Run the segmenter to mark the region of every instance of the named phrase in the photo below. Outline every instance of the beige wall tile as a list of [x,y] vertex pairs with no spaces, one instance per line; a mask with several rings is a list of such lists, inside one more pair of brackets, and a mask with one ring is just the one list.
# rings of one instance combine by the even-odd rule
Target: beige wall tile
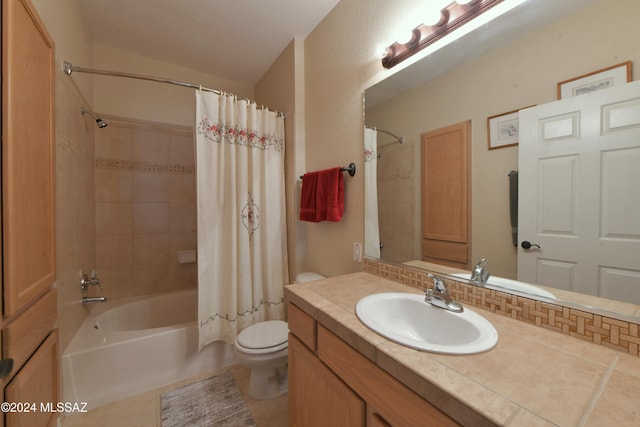
[[115,267],[100,268],[98,272],[100,278],[103,285],[103,290],[100,292],[109,299],[115,299],[126,298],[134,296],[134,273],[133,265],[126,266],[122,265],[119,265]]
[[135,234],[158,233],[166,233],[170,231],[170,207],[169,203],[133,203],[133,228]]
[[56,250],[56,286],[58,290],[58,322],[60,334],[60,348],[64,350],[89,312],[81,305],[80,274],[91,270],[96,264],[95,218],[94,205],[95,190],[94,183],[94,148],[95,124],[88,126],[80,112],[80,107],[88,104],[76,86],[70,82],[68,77],[58,70],[56,90],[56,228],[57,235]]
[[134,129],[133,134],[133,160],[136,161],[155,162],[160,163],[170,163],[170,137],[168,133],[157,132],[141,129]]
[[95,172],[96,187],[95,192],[95,202],[131,202],[133,199],[133,175],[131,171],[97,169]]
[[129,267],[133,265],[133,239],[131,235],[121,235],[117,236],[101,236],[96,238],[96,244],[97,268],[101,270],[109,268],[125,267]]
[[171,232],[195,232],[197,224],[196,206],[195,203],[189,202],[184,203],[170,203],[170,212]]
[[[192,172],[194,161],[194,145],[190,129],[125,119],[111,118],[108,129],[112,132],[102,134],[96,141],[96,197],[95,228],[98,237],[100,275],[108,278],[109,286],[105,290],[110,298],[121,298],[187,288],[196,286],[197,264],[177,265],[177,250],[196,248],[195,176]],[[127,248],[120,253],[115,253],[115,248],[121,244]]]
[[196,202],[196,181],[195,174],[175,174],[171,176],[171,181],[170,185],[171,189],[171,202]]
[[96,211],[96,236],[132,234],[133,230],[133,203],[127,202],[122,203],[116,202],[97,202],[95,207]]
[[133,152],[133,129],[124,127],[111,123],[108,127],[96,133],[95,150],[95,154],[96,158],[101,158],[123,160],[132,160]]
[[170,252],[171,242],[169,233],[163,233],[161,234],[155,234],[135,235],[134,240],[133,261],[134,265],[142,265],[160,267],[171,262],[170,257]]
[[75,232],[74,223],[74,214],[75,202],[58,199],[56,205],[56,237],[57,255],[72,248],[74,243],[74,236]]
[[82,158],[77,160],[74,165],[74,200],[93,202],[94,200],[95,189],[94,184],[94,163],[93,158]]
[[165,173],[147,172],[137,172],[133,172],[133,198],[137,203],[142,202],[170,202],[170,183],[169,174]]
[[[74,164],[73,154],[69,150],[61,148],[61,143],[59,142],[56,151],[56,196],[57,200],[67,200],[65,201],[73,200],[74,192],[74,176],[73,172]],[[65,137],[60,135],[58,137],[58,142]]]
[[170,135],[170,162],[173,164],[177,164],[190,167],[194,167],[195,165],[194,140],[192,135]]
[[167,264],[155,266],[149,265],[134,265],[134,285],[135,295],[143,295],[167,292],[175,290],[173,281],[169,276],[170,267]]

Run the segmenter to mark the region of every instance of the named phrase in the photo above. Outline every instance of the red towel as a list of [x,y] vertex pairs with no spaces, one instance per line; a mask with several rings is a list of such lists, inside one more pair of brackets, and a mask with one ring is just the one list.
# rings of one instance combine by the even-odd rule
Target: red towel
[[315,222],[326,221],[336,222],[341,220],[344,210],[344,178],[340,167],[304,174],[301,193],[300,220]]
[[316,220],[326,220],[335,222],[341,220],[344,209],[344,181],[343,174],[340,167],[336,167],[318,172],[316,203]]
[[310,173],[306,173],[303,177],[301,192],[300,205],[299,220],[306,221],[316,222],[316,193],[318,176],[318,172],[314,172]]

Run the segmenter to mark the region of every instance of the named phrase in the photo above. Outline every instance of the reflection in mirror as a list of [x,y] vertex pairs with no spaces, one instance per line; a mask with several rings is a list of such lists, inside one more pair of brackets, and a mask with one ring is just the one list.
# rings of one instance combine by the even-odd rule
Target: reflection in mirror
[[[470,268],[462,270],[422,261],[421,233],[420,158],[420,135],[426,132],[466,120],[472,121],[472,140],[471,267],[481,258],[487,258],[495,286],[500,290],[510,280],[517,279],[519,253],[524,249],[513,246],[509,207],[509,172],[519,169],[519,146],[487,150],[487,118],[528,106],[545,104],[556,100],[557,82],[627,60],[635,62],[640,59],[631,42],[640,36],[640,29],[631,22],[629,7],[640,13],[640,4],[628,3],[628,7],[612,10],[606,0],[570,0],[559,2],[552,0],[529,0],[508,14],[382,81],[365,91],[365,125],[403,136],[404,144],[394,143],[391,136],[377,132],[377,144],[374,149],[377,165],[377,183],[379,239],[373,246],[381,247],[379,257],[365,250],[365,255],[383,260],[437,271],[443,274],[470,274]],[[536,286],[560,299],[619,313],[628,316],[640,316],[639,302],[632,296],[616,301],[609,298],[600,298],[570,287]],[[602,34],[615,41],[614,45],[603,42]],[[370,240],[365,232],[365,246],[369,247]],[[605,22],[598,18],[615,14]],[[369,185],[365,183],[365,193],[369,193]]]

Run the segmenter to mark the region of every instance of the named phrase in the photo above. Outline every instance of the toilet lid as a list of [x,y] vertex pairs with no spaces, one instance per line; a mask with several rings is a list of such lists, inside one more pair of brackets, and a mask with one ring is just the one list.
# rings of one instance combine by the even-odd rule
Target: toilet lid
[[287,342],[288,336],[288,323],[278,320],[276,321],[266,321],[257,323],[247,328],[240,333],[237,338],[238,345],[250,349],[264,349],[278,346]]

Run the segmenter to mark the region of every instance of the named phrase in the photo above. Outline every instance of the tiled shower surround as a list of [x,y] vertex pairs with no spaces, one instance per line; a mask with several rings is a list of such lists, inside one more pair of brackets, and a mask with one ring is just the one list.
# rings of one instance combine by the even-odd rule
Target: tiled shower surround
[[197,286],[197,263],[177,264],[178,251],[196,249],[196,204],[194,144],[192,128],[108,117],[102,117],[109,123],[108,127],[95,131],[95,178],[96,262],[99,276],[104,286],[103,295],[112,298],[120,298],[174,291]]
[[421,249],[421,242],[415,237],[419,235],[415,222],[416,204],[414,191],[415,187],[415,149],[413,143],[403,144],[395,144],[383,146],[378,149],[377,175],[380,241],[383,245],[381,251],[384,259],[400,262],[401,260],[412,259]]
[[[465,304],[477,307],[521,321],[558,332],[636,356],[640,356],[640,324],[632,322],[625,321],[564,306],[535,300],[465,283],[449,280],[449,291],[453,298]],[[432,280],[424,273],[414,269],[373,260],[365,259],[364,271],[386,278],[397,281],[416,288],[423,289],[432,287]]]

